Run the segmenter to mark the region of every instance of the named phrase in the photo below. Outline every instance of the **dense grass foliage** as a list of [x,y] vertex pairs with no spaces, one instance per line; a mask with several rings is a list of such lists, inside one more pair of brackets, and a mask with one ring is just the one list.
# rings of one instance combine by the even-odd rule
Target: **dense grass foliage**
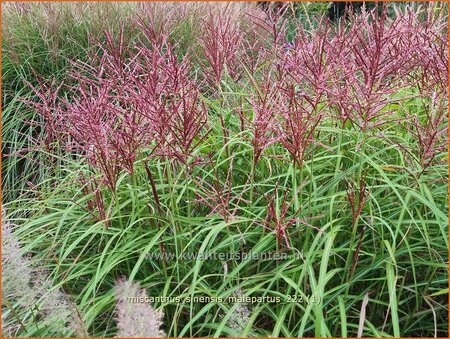
[[[2,127],[3,247],[13,249],[2,255],[2,315],[4,336],[75,336],[262,337],[391,337],[448,336],[448,83],[447,4],[436,3],[421,7],[391,7],[372,12],[350,13],[335,24],[316,14],[305,4],[263,11],[254,4],[80,4],[13,4],[3,11]],[[11,285],[11,281],[24,284],[23,292],[35,290],[28,299]],[[17,272],[5,270],[5,265],[21,267]],[[128,297],[143,299],[146,303],[131,303]],[[326,11],[324,3],[314,8]]]

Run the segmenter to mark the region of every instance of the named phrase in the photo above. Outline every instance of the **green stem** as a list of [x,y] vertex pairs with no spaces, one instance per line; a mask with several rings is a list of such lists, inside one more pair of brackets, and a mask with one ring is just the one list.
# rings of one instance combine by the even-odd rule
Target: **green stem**
[[256,163],[255,154],[253,154],[252,164],[251,168],[250,179],[250,204],[254,203],[253,202],[254,192],[254,183],[255,179]]
[[116,186],[116,190],[113,193],[113,195],[114,203],[117,209],[117,213],[118,215],[120,228],[123,229],[123,222],[122,217],[120,204],[118,196],[118,189]]
[[[157,209],[158,210],[159,218],[163,218],[165,216],[164,215],[160,202],[156,187],[156,184],[152,173],[146,161],[144,164],[147,175],[150,183],[150,187],[154,198]],[[162,256],[162,260],[161,260],[165,277],[167,278],[166,256],[164,255],[165,251],[165,247],[164,240],[160,245],[160,252]],[[158,232],[161,228],[160,219],[158,219],[157,222]],[[150,213],[151,215],[151,210]]]
[[295,159],[293,162],[292,173],[292,181],[294,200],[294,208],[296,213],[299,212],[300,206],[301,206],[301,202],[299,200],[297,182],[296,175],[297,167]]
[[[177,205],[174,199],[175,196],[179,196],[176,194],[175,183],[173,182],[173,178],[170,159],[167,159],[165,163],[166,180],[169,188],[169,193],[171,209],[170,217],[175,239],[176,239],[174,243],[175,247],[176,257],[180,257],[180,252],[184,247],[181,237],[177,234],[181,233],[181,229],[179,229],[178,225],[174,218],[174,213],[178,213],[176,214],[179,215]],[[180,276],[179,265],[175,265],[177,270],[177,277],[180,282]]]
[[[185,170],[185,185],[186,199],[187,217],[190,218],[191,216],[191,204],[190,197],[191,197],[189,189],[190,177],[189,169],[189,165],[190,164],[186,163]],[[189,223],[190,231],[192,234],[192,227]]]
[[[353,275],[351,271],[351,267],[354,253],[353,248],[355,247],[358,236],[357,232],[358,228],[358,221],[360,217],[359,215],[352,225],[350,244],[349,242],[349,249],[346,262],[346,266],[345,271],[347,272],[346,277],[347,287],[345,296],[347,297],[350,289],[351,282],[353,278]],[[360,151],[357,153],[359,157],[359,165],[357,179],[357,183],[358,185],[362,177],[363,163],[364,165],[363,157],[365,150],[365,135],[358,134],[357,146],[360,142],[360,137],[362,144]],[[363,192],[359,192],[359,195],[363,194]]]

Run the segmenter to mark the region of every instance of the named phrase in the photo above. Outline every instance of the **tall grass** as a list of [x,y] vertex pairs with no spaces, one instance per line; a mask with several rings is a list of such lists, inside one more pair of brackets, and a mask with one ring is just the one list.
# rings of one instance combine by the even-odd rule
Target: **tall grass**
[[[333,24],[310,14],[304,26],[289,9],[266,13],[251,4],[149,4],[24,5],[23,9],[10,7],[4,13],[3,90],[3,156],[3,202],[23,250],[44,266],[53,285],[65,294],[90,336],[113,337],[118,333],[165,334],[170,337],[313,337],[350,336],[379,337],[448,336],[448,217],[447,84],[448,80],[447,9],[441,2],[426,8],[396,10],[391,16],[363,12]],[[17,329],[17,336],[50,336],[50,332],[29,311],[27,327]],[[125,297],[141,297],[152,305],[128,305]],[[148,328],[131,322],[148,315]],[[107,13],[105,20],[98,20],[97,11]],[[42,19],[54,12],[55,22]],[[77,18],[80,8],[86,15]]]

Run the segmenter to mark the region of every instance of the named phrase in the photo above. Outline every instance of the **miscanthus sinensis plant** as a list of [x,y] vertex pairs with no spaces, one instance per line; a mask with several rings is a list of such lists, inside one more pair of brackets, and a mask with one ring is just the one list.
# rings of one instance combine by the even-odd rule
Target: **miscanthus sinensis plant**
[[[55,291],[81,314],[87,334],[100,337],[127,336],[214,337],[227,336],[315,337],[342,336],[446,336],[448,300],[448,150],[448,81],[447,4],[435,3],[425,6],[387,5],[375,11],[350,12],[335,24],[324,18],[307,17],[308,25],[297,18],[294,4],[271,7],[265,12],[255,4],[145,4],[100,34],[93,30],[82,56],[68,54],[63,74],[29,72],[19,92],[10,87],[4,110],[6,137],[4,184],[8,198],[4,202],[16,226],[12,232],[5,228],[3,242],[13,233],[33,259],[16,255],[7,260],[25,263],[10,274],[33,290],[34,276],[31,260],[46,267],[40,279],[50,282],[44,290]],[[250,297],[280,297],[282,302],[233,305],[210,302],[182,302],[197,297],[227,296],[231,291],[244,291]],[[24,308],[18,301],[10,309],[20,309],[18,334],[38,335],[33,323],[40,308]],[[164,297],[151,305],[128,303],[127,296]],[[195,256],[210,253],[235,255],[203,260]],[[267,259],[263,254],[282,254],[283,260]],[[14,322],[12,311],[6,311],[7,324]],[[19,50],[7,44],[9,58]],[[36,298],[41,306],[45,297],[40,291]],[[19,251],[18,245],[11,245],[12,253]]]

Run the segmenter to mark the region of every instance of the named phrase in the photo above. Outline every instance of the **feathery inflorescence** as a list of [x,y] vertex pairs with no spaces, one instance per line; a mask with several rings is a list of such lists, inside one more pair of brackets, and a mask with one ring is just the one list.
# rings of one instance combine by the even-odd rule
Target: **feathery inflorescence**
[[164,337],[164,331],[161,329],[163,313],[160,311],[156,311],[146,302],[147,294],[145,290],[140,287],[138,283],[134,283],[123,279],[117,282],[115,288],[115,296],[117,303],[116,307],[118,332],[117,337],[153,338]]
[[[247,74],[256,90],[249,100],[254,114],[252,119],[254,159],[255,164],[267,148],[273,144],[280,144],[290,153],[292,160],[300,166],[315,147],[317,130],[323,120],[338,119],[345,125],[348,121],[362,131],[375,131],[394,118],[390,107],[396,102],[392,95],[418,85],[421,93],[437,93],[441,99],[446,92],[447,70],[447,45],[443,33],[445,26],[442,18],[436,18],[426,11],[426,20],[419,19],[421,12],[407,9],[390,19],[385,12],[364,12],[350,17],[351,26],[345,20],[334,26],[325,20],[309,31],[297,26],[293,42],[283,43],[288,28],[284,17],[273,13],[264,17],[254,13],[248,14],[253,30],[236,21],[237,15],[224,6],[218,21],[212,10],[206,15],[200,40],[207,66],[203,67],[207,81],[219,84],[225,71],[237,82]],[[142,17],[137,21],[144,38],[130,45],[125,42],[123,26],[116,36],[106,33],[106,42],[100,45],[101,54],[92,65],[73,63],[72,77],[77,83],[66,88],[62,85],[44,86],[35,90],[40,101],[31,103],[44,119],[46,132],[45,143],[49,149],[55,139],[68,150],[83,155],[102,175],[104,183],[114,192],[119,174],[123,171],[133,174],[135,162],[145,155],[175,159],[185,165],[196,161],[195,151],[207,137],[209,114],[200,90],[205,85],[192,72],[194,66],[190,51],[180,56],[170,38],[171,23],[163,23],[157,15],[157,7],[147,5],[148,18]],[[70,92],[70,101],[59,95],[63,89]],[[429,148],[428,141],[420,140],[422,150]],[[242,50],[251,46],[255,51]],[[273,40],[269,46],[264,40]],[[426,56],[432,55],[434,62]]]

